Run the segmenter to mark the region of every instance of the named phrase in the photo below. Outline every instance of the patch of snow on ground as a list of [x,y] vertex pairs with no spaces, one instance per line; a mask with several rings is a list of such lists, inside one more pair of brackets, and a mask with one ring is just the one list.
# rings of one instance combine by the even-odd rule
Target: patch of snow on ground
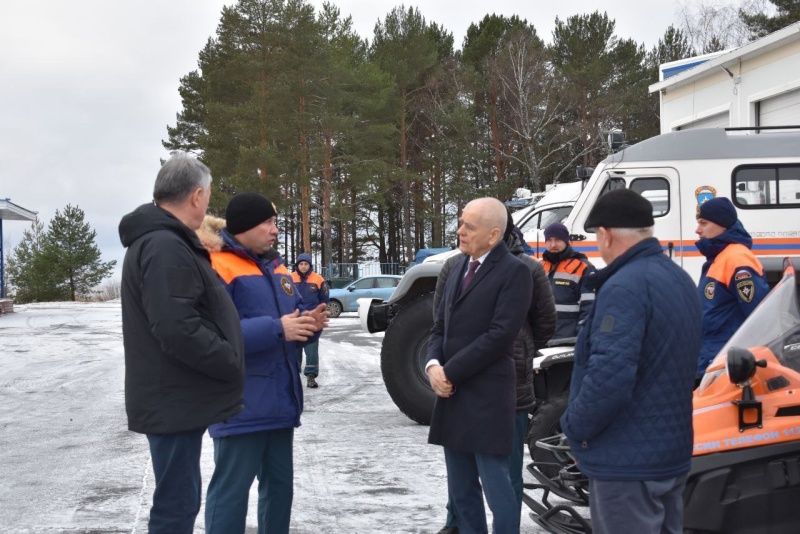
[[[0,533],[99,532],[145,533],[154,483],[146,437],[127,431],[123,389],[124,367],[119,301],[107,303],[47,303],[16,306],[13,314],[0,317],[0,503]],[[320,389],[305,391],[305,412],[295,436],[295,489],[292,522],[293,533],[413,533],[436,532],[445,524],[446,478],[442,449],[427,444],[427,427],[417,425],[400,413],[387,394],[381,378],[379,353],[382,336],[362,335],[355,313],[332,320],[320,343]],[[213,443],[206,435],[202,460],[204,491],[213,471]],[[256,532],[256,491],[252,486],[247,532]],[[523,508],[522,533],[544,532],[532,522]],[[202,509],[194,532],[204,532]]]

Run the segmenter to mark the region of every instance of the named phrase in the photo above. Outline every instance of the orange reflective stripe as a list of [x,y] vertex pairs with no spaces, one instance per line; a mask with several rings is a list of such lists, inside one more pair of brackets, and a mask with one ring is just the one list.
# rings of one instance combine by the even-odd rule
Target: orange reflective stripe
[[225,282],[226,284],[230,284],[234,279],[240,276],[253,275],[261,275],[263,274],[259,267],[253,262],[229,252],[215,252],[211,254],[211,262],[213,268]]
[[285,265],[281,264],[274,269],[274,274],[279,274],[290,275],[290,273],[286,267]]
[[737,269],[750,268],[759,275],[763,275],[763,266],[750,249],[743,245],[739,244],[730,244],[718,255],[708,270],[707,276],[713,278],[727,286],[731,278]]
[[[575,258],[571,258],[568,260],[560,262],[554,272],[563,272],[569,274],[573,274],[581,278],[586,270],[587,264],[579,259]],[[549,260],[542,259],[541,262],[545,270],[548,274],[552,274],[553,265]]]
[[578,259],[572,258],[565,262],[560,262],[555,272],[563,272],[569,274],[573,274],[578,276],[582,276],[586,268],[586,264]]
[[[325,282],[322,276],[315,272],[312,272],[307,278],[305,282],[315,284],[319,287]],[[294,283],[300,283],[302,280],[298,272],[292,272],[291,275]],[[276,274],[278,271],[276,268]]]
[[322,276],[315,272],[312,272],[307,279],[308,282],[317,284],[318,287],[322,287],[321,286],[324,282],[324,280]]

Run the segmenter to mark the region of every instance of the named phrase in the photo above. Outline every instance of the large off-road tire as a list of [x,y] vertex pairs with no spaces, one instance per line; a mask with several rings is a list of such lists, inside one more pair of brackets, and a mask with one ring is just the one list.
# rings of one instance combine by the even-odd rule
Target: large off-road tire
[[401,412],[413,420],[424,425],[430,424],[435,395],[430,387],[425,370],[427,347],[433,320],[432,312],[433,294],[429,292],[417,298],[399,310],[386,330],[381,352],[381,367],[383,379],[390,396]]
[[[537,408],[530,422],[527,440],[531,457],[534,462],[559,463],[559,458],[553,453],[535,446],[536,441],[561,433],[560,419],[567,407],[569,391],[562,391],[546,401]],[[539,470],[549,478],[557,477],[561,466],[541,466]]]
[[342,307],[341,303],[335,300],[331,300],[327,305],[327,309],[330,313],[330,317],[335,318],[339,317],[342,312]]

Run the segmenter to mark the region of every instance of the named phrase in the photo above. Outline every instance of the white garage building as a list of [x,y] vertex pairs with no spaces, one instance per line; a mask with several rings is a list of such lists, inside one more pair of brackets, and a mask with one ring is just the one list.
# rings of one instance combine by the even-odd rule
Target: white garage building
[[661,66],[661,81],[650,86],[650,92],[660,92],[661,122],[660,129],[661,133],[694,128],[723,127],[758,127],[800,125],[800,21],[734,50],[669,63]]

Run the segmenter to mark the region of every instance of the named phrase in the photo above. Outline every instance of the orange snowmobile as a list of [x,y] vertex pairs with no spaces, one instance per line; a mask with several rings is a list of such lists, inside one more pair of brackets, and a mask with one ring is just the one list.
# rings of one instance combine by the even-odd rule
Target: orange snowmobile
[[[708,367],[693,399],[694,450],[691,469],[684,494],[684,533],[692,534],[800,533],[800,277],[787,259],[783,278],[733,336]],[[558,436],[536,442],[538,446],[564,458],[558,477],[547,479],[535,462],[527,467],[540,483],[525,485],[528,489],[545,490],[541,502],[525,494],[525,502],[532,508],[531,518],[550,532],[562,534],[591,533],[591,523],[571,505],[549,503],[550,492],[577,504],[587,504],[588,485]]]

